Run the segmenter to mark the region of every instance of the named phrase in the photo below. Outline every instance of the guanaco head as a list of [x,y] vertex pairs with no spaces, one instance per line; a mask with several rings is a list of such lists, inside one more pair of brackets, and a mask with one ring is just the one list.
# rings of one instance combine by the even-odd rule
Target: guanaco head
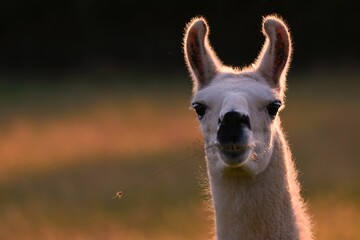
[[263,30],[266,40],[257,60],[249,67],[241,70],[223,66],[213,50],[209,42],[209,28],[205,19],[201,17],[193,19],[186,27],[184,41],[184,48],[185,60],[193,82],[193,97],[191,105],[197,114],[206,146],[214,145],[217,147],[207,149],[208,166],[213,173],[235,172],[255,175],[263,171],[269,163],[273,148],[273,140],[279,126],[278,112],[284,105],[285,80],[290,61],[292,51],[290,35],[287,27],[281,19],[275,16],[266,16],[263,21]]

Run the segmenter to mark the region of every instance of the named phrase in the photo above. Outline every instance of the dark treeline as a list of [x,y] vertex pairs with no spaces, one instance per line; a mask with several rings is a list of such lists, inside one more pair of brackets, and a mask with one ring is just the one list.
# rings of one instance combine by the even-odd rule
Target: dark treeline
[[240,65],[248,64],[255,58],[263,43],[264,39],[260,31],[262,16],[271,13],[278,13],[289,23],[293,37],[295,52],[293,64],[300,69],[314,65],[325,65],[335,63],[352,64],[360,62],[360,49],[358,41],[360,35],[359,18],[359,2],[333,1],[235,1],[228,3],[221,1],[188,1],[182,0],[158,2],[113,0],[109,1],[91,0],[51,1],[35,1],[5,0],[0,2],[0,68],[1,72],[56,71],[81,70],[109,68],[113,69],[138,68],[157,71],[161,69],[175,70],[184,68],[182,54],[182,41],[184,24],[197,15],[202,15],[207,18],[211,27],[211,42],[222,60],[227,64]]

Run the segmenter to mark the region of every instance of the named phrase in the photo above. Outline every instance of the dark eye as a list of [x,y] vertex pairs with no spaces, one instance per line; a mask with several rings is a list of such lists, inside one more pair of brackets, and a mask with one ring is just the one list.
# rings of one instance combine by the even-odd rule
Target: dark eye
[[273,102],[268,105],[267,108],[268,113],[273,120],[276,116],[278,112],[278,111],[282,104],[280,100],[277,100]]
[[192,104],[193,109],[195,110],[197,114],[199,119],[201,120],[204,116],[206,112],[207,108],[208,107],[203,104],[195,102],[195,103]]

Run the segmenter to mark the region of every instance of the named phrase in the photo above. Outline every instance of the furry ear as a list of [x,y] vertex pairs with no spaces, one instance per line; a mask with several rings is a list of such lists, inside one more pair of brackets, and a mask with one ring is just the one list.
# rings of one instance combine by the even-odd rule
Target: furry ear
[[184,43],[184,55],[187,66],[190,73],[192,77],[194,86],[194,90],[198,90],[203,88],[208,85],[216,74],[217,74],[221,64],[211,47],[208,39],[209,29],[206,20],[201,17],[199,18],[194,18],[187,26],[185,30]]
[[286,25],[282,20],[277,17],[273,16],[267,16],[263,21],[263,27],[262,29],[263,33],[266,37],[266,41],[256,63],[257,71],[265,78],[269,85],[277,90],[282,93],[285,91],[285,78],[289,67],[291,56],[292,51],[290,34]]

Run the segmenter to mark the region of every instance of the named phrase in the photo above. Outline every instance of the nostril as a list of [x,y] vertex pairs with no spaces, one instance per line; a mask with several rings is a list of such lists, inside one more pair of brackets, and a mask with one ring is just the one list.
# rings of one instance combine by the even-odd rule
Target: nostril
[[241,122],[246,125],[250,130],[251,128],[250,119],[248,115],[243,115],[241,119]]

